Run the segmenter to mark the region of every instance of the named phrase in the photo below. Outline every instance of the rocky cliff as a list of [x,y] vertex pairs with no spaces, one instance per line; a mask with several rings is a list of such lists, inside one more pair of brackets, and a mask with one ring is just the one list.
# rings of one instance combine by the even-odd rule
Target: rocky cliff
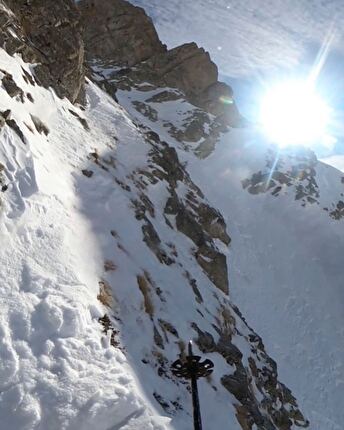
[[84,45],[78,10],[72,0],[61,0],[57,1],[37,0],[30,1],[20,0],[8,0],[0,2],[0,44],[9,54],[20,53],[25,61],[35,64],[35,79],[42,85],[46,87],[52,86],[59,97],[66,97],[73,102],[83,101],[84,93]]
[[87,57],[90,59],[96,58],[111,61],[118,65],[122,65],[130,67],[148,59],[157,53],[163,52],[166,50],[160,41],[156,31],[151,20],[145,13],[143,9],[129,5],[125,0],[116,0],[116,2],[104,2],[100,0],[92,0],[94,1],[83,2],[79,5],[82,11],[83,20],[85,29],[85,41],[87,45]]

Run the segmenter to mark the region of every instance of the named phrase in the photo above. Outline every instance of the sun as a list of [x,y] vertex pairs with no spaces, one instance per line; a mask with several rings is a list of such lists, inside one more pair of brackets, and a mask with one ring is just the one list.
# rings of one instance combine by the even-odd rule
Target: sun
[[330,109],[323,99],[317,94],[312,85],[307,82],[297,81],[291,81],[278,84],[269,89],[262,99],[260,110],[260,122],[267,137],[280,146],[300,145],[309,147],[317,144],[326,137],[330,116]]

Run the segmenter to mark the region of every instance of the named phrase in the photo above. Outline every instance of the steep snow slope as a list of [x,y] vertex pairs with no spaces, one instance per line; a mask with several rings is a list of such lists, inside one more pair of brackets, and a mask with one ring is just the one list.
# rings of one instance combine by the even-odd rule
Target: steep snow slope
[[[278,363],[280,375],[289,385],[297,396],[314,429],[339,429],[344,418],[340,399],[344,389],[343,371],[344,341],[343,320],[344,316],[343,263],[342,257],[344,242],[342,221],[330,218],[323,207],[335,208],[342,198],[344,190],[340,172],[321,163],[315,164],[316,178],[320,194],[320,206],[308,204],[304,207],[295,198],[295,193],[282,190],[276,198],[271,192],[256,197],[242,190],[240,180],[245,176],[236,168],[238,154],[242,153],[243,135],[236,139],[235,136],[222,139],[221,146],[207,166],[203,166],[203,175],[212,178],[207,185],[213,203],[230,216],[228,224],[232,235],[232,269],[230,273],[232,297],[247,317],[249,322],[261,333],[269,350]],[[250,170],[256,172],[264,169],[265,159]],[[257,160],[255,151],[251,152],[245,147],[245,155]],[[220,185],[227,191],[225,195],[219,196],[216,191]],[[254,136],[249,134],[245,140],[255,144]],[[283,165],[282,171],[290,170],[288,165]]]
[[117,95],[121,103],[138,121],[158,133],[162,139],[175,147],[193,179],[205,193],[211,203],[223,213],[232,237],[229,272],[231,297],[262,336],[272,355],[277,361],[282,379],[288,383],[299,400],[314,430],[340,430],[344,418],[341,400],[344,386],[343,375],[344,350],[343,345],[344,293],[342,280],[344,239],[342,220],[344,187],[341,172],[316,160],[314,154],[303,150],[278,152],[276,148],[265,143],[258,130],[232,130],[219,136],[215,151],[208,134],[214,119],[210,116],[203,136],[185,143],[188,129],[199,114],[195,108],[181,100],[154,102],[162,89],[141,90],[137,86],[129,91],[119,91]]
[[[290,390],[277,380],[277,365],[266,353],[261,339],[247,324],[237,308],[231,304],[226,293],[228,244],[230,240],[221,214],[211,206],[178,159],[176,152],[149,129],[136,125],[127,113],[92,83],[87,84],[88,107],[84,112],[35,84],[32,67],[0,50],[1,88],[1,136],[0,160],[2,166],[0,275],[1,279],[0,418],[5,429],[64,429],[135,430],[189,429],[191,425],[191,399],[186,384],[175,379],[169,369],[171,363],[185,348],[185,341],[192,337],[196,342],[195,351],[209,356],[215,363],[214,375],[200,384],[205,428],[218,429],[289,429],[307,425]],[[196,179],[199,160],[193,157],[193,168]]]
[[[0,50],[0,70],[13,74],[13,80],[22,90],[23,102],[17,97],[12,98],[1,87],[0,110],[11,109],[13,123],[4,124],[1,131],[0,161],[3,167],[1,181],[9,187],[1,196],[1,208],[0,229],[1,233],[0,270],[1,287],[0,362],[0,420],[2,429],[86,429],[164,429],[163,421],[151,410],[123,352],[111,345],[110,335],[102,334],[102,328],[97,319],[105,314],[104,306],[96,299],[103,270],[101,239],[83,212],[86,205],[91,208],[94,200],[101,202],[109,191],[109,186],[95,192],[89,186],[89,179],[80,172],[88,165],[87,155],[97,148],[100,152],[115,146],[114,133],[122,140],[135,141],[139,138],[136,128],[122,111],[90,83],[89,90],[92,105],[86,114],[92,130],[88,132],[74,115],[84,116],[83,112],[71,105],[67,100],[61,101],[53,93],[34,85],[30,67],[17,58],[12,58]],[[31,115],[39,117],[50,130],[48,136],[37,131]],[[8,124],[16,124],[22,131],[25,144]]]

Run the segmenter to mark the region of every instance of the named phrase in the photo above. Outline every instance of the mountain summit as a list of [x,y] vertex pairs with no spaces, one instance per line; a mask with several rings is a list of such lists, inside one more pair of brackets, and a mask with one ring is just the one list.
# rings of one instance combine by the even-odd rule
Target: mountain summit
[[192,427],[192,409],[189,385],[172,374],[171,365],[178,357],[185,358],[187,342],[192,338],[196,354],[214,361],[214,372],[199,384],[204,429],[221,430],[293,430],[300,428],[339,430],[344,417],[340,403],[343,370],[341,256],[343,248],[344,182],[340,172],[319,162],[310,150],[279,151],[239,114],[231,87],[218,81],[218,72],[208,53],[192,42],[169,50],[161,43],[151,20],[144,11],[123,0],[33,1],[0,1],[0,139],[1,233],[0,396],[0,421],[5,430],[135,430],[186,430]]

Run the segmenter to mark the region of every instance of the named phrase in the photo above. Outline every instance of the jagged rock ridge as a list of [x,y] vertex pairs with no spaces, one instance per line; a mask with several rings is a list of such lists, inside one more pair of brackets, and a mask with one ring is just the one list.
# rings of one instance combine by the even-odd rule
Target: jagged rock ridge
[[218,70],[216,65],[212,62],[208,53],[194,43],[188,43],[170,50],[160,42],[152,22],[141,8],[136,7],[123,0],[108,1],[94,0],[82,0],[79,4],[82,13],[85,30],[85,38],[88,61],[98,61],[104,66],[114,65],[121,80],[120,85],[124,85],[128,80],[142,86],[146,81],[158,87],[172,87],[181,90],[191,102],[222,118],[225,123],[239,126],[244,123],[234,103],[232,89],[227,85],[218,81]]

